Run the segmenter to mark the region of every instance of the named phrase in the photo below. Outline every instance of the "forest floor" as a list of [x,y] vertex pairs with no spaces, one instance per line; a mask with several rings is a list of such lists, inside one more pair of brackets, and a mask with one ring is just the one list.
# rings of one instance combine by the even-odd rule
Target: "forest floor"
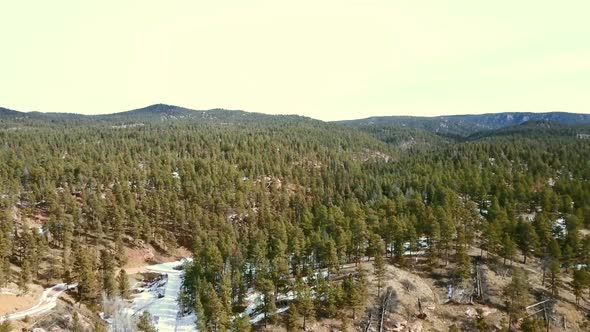
[[146,267],[154,264],[171,262],[176,261],[182,258],[190,257],[191,255],[190,251],[183,247],[176,248],[169,254],[159,252],[149,245],[145,245],[137,247],[126,247],[125,251],[128,259],[124,267],[124,268],[128,274],[136,274],[146,272]]
[[[577,331],[587,331],[585,327],[581,326],[582,322],[586,321],[585,313],[590,313],[590,297],[586,296],[577,306],[571,283],[571,271],[561,271],[561,284],[555,307],[554,321],[552,323],[558,331],[565,324],[568,330]],[[487,274],[489,279],[496,280],[495,285],[491,288],[501,290],[504,285],[510,281],[509,268],[519,267],[527,272],[529,283],[533,292],[537,298],[533,295],[531,304],[538,302],[548,296],[547,290],[549,279],[547,276],[543,286],[543,278],[540,259],[534,258],[528,258],[526,264],[523,263],[524,258],[521,254],[515,256],[514,261],[507,261],[505,265],[499,257],[488,264],[492,273]],[[481,249],[473,247],[471,253],[479,255],[481,253]],[[484,252],[487,257],[488,254]]]
[[[499,329],[509,320],[504,310],[504,303],[501,290],[511,281],[510,262],[505,266],[500,258],[488,259],[487,254],[480,264],[480,273],[484,274],[487,282],[487,299],[483,301],[476,299],[472,301],[448,301],[449,285],[453,285],[456,292],[463,291],[469,295],[474,286],[474,281],[470,279],[458,284],[451,276],[456,267],[449,263],[433,270],[429,269],[423,257],[408,257],[403,267],[389,263],[386,267],[386,275],[379,290],[381,295],[391,288],[390,311],[384,315],[384,331],[437,331],[446,332],[452,324],[464,331],[475,330],[476,309],[481,309],[486,323],[490,326]],[[588,301],[582,300],[581,307],[575,306],[575,299],[568,283],[569,278],[564,278],[558,299],[553,308],[550,331],[588,331],[583,324],[585,320],[584,311],[588,309]],[[357,314],[357,320],[352,320],[352,314],[348,313],[350,324],[348,331],[365,331],[371,314],[372,325],[367,331],[378,331],[380,299],[377,295],[378,291],[377,282],[374,277],[373,262],[364,260],[361,265],[366,274],[369,283],[368,290],[368,297],[363,314]],[[537,303],[547,295],[546,289],[542,284],[542,275],[538,261],[529,259],[526,265],[522,264],[522,257],[516,257],[512,267],[517,266],[524,268],[528,273],[533,295],[530,299],[530,304]],[[309,324],[308,331],[341,331],[342,322],[337,319],[320,319]],[[341,269],[340,276],[356,272],[355,264],[348,264]],[[473,248],[470,252],[473,258],[480,255],[480,248]],[[274,326],[262,330],[273,331],[283,331],[284,329]],[[420,315],[420,306],[424,315]]]
[[0,317],[10,314],[32,307],[38,302],[43,290],[41,286],[33,284],[29,284],[29,292],[23,295],[18,289],[17,285],[11,282],[7,287],[0,289]]

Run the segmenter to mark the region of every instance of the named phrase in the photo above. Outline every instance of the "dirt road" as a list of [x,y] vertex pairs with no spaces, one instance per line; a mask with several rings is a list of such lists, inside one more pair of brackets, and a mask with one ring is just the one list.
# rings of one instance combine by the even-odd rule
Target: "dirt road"
[[57,300],[62,293],[68,289],[77,287],[77,283],[68,285],[66,284],[58,284],[46,289],[42,294],[40,298],[38,303],[32,307],[18,312],[6,315],[0,318],[0,323],[8,319],[12,320],[19,319],[23,318],[27,316],[33,316],[48,312],[54,308],[57,304]]

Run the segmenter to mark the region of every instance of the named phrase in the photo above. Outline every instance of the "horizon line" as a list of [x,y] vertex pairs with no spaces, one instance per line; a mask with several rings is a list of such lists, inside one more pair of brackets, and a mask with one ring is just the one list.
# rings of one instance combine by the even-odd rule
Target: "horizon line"
[[37,113],[44,114],[64,114],[82,116],[86,117],[115,115],[140,110],[151,107],[160,105],[183,109],[196,112],[203,112],[215,110],[221,110],[233,112],[243,112],[255,114],[260,114],[272,116],[298,116],[312,119],[324,122],[340,122],[360,120],[375,118],[402,117],[411,118],[435,118],[459,116],[478,116],[504,114],[539,114],[558,113],[567,114],[590,115],[590,113],[561,111],[507,111],[476,113],[458,113],[434,115],[423,115],[395,114],[389,115],[371,115],[360,118],[328,120],[324,120],[305,115],[294,113],[269,113],[254,111],[249,111],[242,109],[234,109],[219,107],[204,109],[197,109],[176,105],[164,103],[155,103],[145,106],[116,112],[106,113],[100,113],[90,114],[71,112],[22,111],[9,107],[5,107],[0,105],[0,109],[3,109],[25,114]]

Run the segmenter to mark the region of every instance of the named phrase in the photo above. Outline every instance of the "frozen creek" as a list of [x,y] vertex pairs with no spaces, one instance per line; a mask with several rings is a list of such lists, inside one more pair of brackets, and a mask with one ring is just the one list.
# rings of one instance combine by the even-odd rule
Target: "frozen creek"
[[180,309],[177,301],[182,281],[183,270],[179,269],[186,260],[158,264],[146,267],[147,271],[161,274],[168,277],[161,281],[147,288],[138,288],[141,292],[134,295],[131,307],[132,312],[138,316],[143,312],[147,311],[151,314],[155,325],[159,332],[176,331],[180,332],[185,331],[196,331],[195,324],[196,317],[192,315],[180,317],[178,315]]

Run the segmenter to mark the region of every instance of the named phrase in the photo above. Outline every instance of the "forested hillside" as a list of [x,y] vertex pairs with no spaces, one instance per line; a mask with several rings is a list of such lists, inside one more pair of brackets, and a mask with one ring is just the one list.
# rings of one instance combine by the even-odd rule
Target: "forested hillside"
[[[367,125],[361,129],[294,116],[275,116],[227,110],[193,111],[169,105],[155,105],[148,108],[103,116],[55,115],[3,112],[0,116],[0,183],[2,212],[0,222],[0,288],[12,283],[25,293],[32,283],[78,282],[71,295],[92,313],[105,312],[104,298],[130,298],[127,252],[145,244],[164,254],[182,246],[191,252],[192,261],[186,264],[179,300],[182,315],[196,315],[195,327],[205,331],[275,329],[281,326],[294,331],[314,321],[319,330],[328,319],[344,329],[362,329],[377,316],[371,313],[385,295],[390,296],[394,282],[401,273],[409,273],[436,289],[471,284],[482,265],[512,282],[473,300],[501,311],[496,316],[480,317],[479,331],[491,330],[494,324],[521,326],[544,324],[534,315],[530,317],[525,307],[541,298],[571,305],[585,317],[590,280],[585,267],[590,265],[590,144],[587,127],[537,122],[464,137],[442,137],[427,131]],[[424,327],[439,330],[446,324],[434,311],[425,319],[421,301],[419,313],[412,308],[384,309],[409,321],[424,319]],[[477,321],[466,319],[462,310],[451,322],[463,330],[474,330]],[[526,286],[522,270],[543,275],[543,284]],[[102,329],[104,323],[91,315],[91,329]],[[509,292],[517,285],[524,293]],[[580,320],[576,326],[583,330],[585,322]]]
[[532,121],[538,121],[551,122],[565,124],[577,124],[590,123],[590,115],[586,114],[581,114],[561,112],[533,113],[527,112],[508,112],[504,113],[481,114],[475,115],[456,115],[429,117],[397,116],[369,117],[371,118],[343,121],[339,121],[338,123],[356,127],[364,127],[383,126],[388,127],[420,129],[435,133],[446,135],[461,136],[468,136],[483,131],[500,129],[506,127],[515,126]]

